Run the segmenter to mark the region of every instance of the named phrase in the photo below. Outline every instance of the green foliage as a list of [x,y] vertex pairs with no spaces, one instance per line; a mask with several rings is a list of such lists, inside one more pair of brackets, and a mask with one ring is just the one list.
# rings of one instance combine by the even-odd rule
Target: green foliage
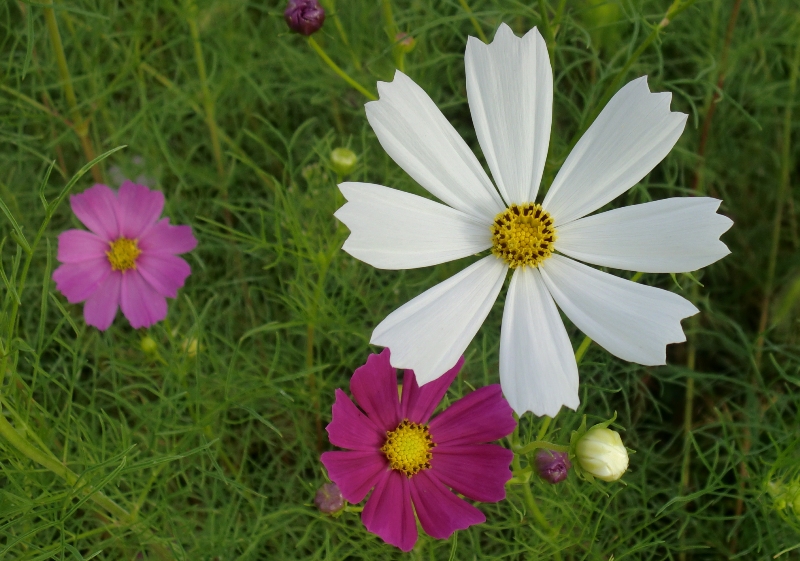
[[[800,247],[793,193],[779,201],[783,176],[796,185],[799,142],[785,147],[785,128],[797,139],[800,110],[790,82],[800,22],[791,1],[686,1],[635,60],[631,58],[671,7],[663,0],[580,1],[437,0],[327,0],[328,21],[314,39],[341,68],[372,93],[400,67],[425,89],[474,150],[480,154],[466,102],[463,52],[476,24],[489,38],[503,21],[520,35],[535,25],[551,30],[555,79],[554,121],[544,188],[552,181],[571,144],[623,67],[622,83],[647,73],[652,91],[673,91],[672,107],[691,116],[677,148],[646,179],[610,207],[697,192],[720,198],[736,225],[724,238],[733,255],[689,278],[646,274],[641,281],[675,291],[675,281],[703,312],[684,324],[690,343],[670,346],[667,367],[650,368],[622,362],[593,344],[581,362],[581,408],[560,413],[541,437],[542,420],[522,417],[521,442],[545,438],[564,445],[585,414],[592,424],[616,412],[626,446],[637,451],[622,485],[589,485],[573,475],[555,487],[532,478],[529,487],[550,528],[541,526],[525,500],[526,483],[510,486],[506,502],[479,505],[489,521],[442,542],[424,537],[408,557],[366,532],[356,513],[330,518],[313,509],[314,492],[325,480],[318,453],[329,448],[325,432],[335,388],[347,388],[350,374],[367,359],[370,330],[394,308],[463,267],[460,262],[412,271],[377,271],[339,250],[348,232],[331,215],[343,202],[329,163],[332,149],[347,146],[359,159],[349,178],[425,193],[385,155],[364,118],[364,97],[333,72],[301,37],[288,33],[277,1],[218,0],[130,2],[83,0],[55,3],[54,13],[76,102],[72,106],[45,16],[49,2],[5,2],[0,7],[0,241],[3,290],[0,299],[0,406],[7,431],[0,438],[0,558],[7,559],[455,559],[769,559],[800,541],[800,525],[792,508],[776,511],[767,489],[775,462],[794,478],[797,449],[800,371],[796,305]],[[142,176],[165,193],[171,222],[191,224],[201,243],[188,257],[193,273],[163,322],[140,334],[121,317],[104,334],[84,324],[81,306],[68,304],[51,282],[59,231],[80,225],[60,198],[92,184],[79,174],[95,153],[107,156],[94,171],[114,188],[122,177]],[[477,386],[498,382],[500,301],[467,351],[467,364],[445,399],[449,403]],[[414,36],[414,51],[404,52],[393,43],[398,31]],[[733,4],[741,10],[727,41]],[[576,349],[583,337],[567,324]]]

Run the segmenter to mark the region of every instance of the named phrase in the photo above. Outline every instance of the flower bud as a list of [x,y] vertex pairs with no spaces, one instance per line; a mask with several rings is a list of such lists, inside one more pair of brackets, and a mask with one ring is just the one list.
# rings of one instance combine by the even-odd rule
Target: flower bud
[[622,442],[619,434],[615,431],[602,427],[596,427],[591,429],[582,436],[575,447],[575,453],[581,469],[592,476],[608,482],[618,480],[628,468],[629,462],[628,453]]
[[336,174],[342,177],[349,175],[354,171],[358,159],[356,154],[349,149],[340,147],[333,150],[330,155],[331,167]]
[[140,342],[140,346],[142,350],[147,354],[155,354],[158,350],[158,346],[156,342],[153,338],[148,335],[143,337]]
[[568,453],[554,451],[543,449],[539,449],[535,455],[535,463],[539,476],[546,481],[552,484],[558,483],[566,479],[568,474],[568,470],[572,467],[568,457]]
[[336,484],[331,482],[323,485],[317,492],[314,501],[315,505],[322,513],[329,514],[333,514],[338,512],[344,508],[344,499],[340,490]]
[[410,53],[415,47],[415,41],[414,37],[405,32],[401,32],[396,35],[395,39],[396,41],[395,45],[395,49],[399,52],[405,54]]
[[289,28],[293,31],[306,36],[309,36],[319,30],[323,25],[325,18],[325,11],[317,0],[290,0],[284,12],[284,18]]
[[181,348],[183,352],[187,354],[188,357],[193,358],[197,356],[198,349],[199,347],[197,338],[193,338],[185,339],[181,344]]

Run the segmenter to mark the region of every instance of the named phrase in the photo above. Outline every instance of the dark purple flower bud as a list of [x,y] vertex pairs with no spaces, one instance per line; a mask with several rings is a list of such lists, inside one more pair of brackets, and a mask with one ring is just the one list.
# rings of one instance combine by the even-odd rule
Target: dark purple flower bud
[[344,499],[340,490],[336,484],[331,482],[325,484],[317,491],[314,502],[317,507],[322,513],[329,514],[333,514],[341,510],[344,506]]
[[293,31],[306,36],[310,36],[321,28],[325,19],[325,11],[317,0],[290,0],[284,13],[285,20],[289,28]]
[[560,452],[543,449],[539,449],[535,456],[535,464],[540,477],[553,485],[567,479],[568,471],[572,466],[567,453]]

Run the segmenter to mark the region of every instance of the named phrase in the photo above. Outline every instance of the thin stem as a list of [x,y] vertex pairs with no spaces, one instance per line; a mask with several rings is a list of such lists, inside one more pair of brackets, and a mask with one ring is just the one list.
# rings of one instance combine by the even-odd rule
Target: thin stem
[[352,78],[343,70],[329,57],[318,43],[310,36],[308,39],[308,43],[312,48],[335,73],[345,80],[348,84],[361,93],[370,100],[374,101],[378,99],[365,88]]
[[355,68],[360,71],[362,67],[360,59],[352,48],[350,44],[348,36],[341,22],[341,20],[336,9],[335,0],[324,0],[323,3],[324,7],[329,11],[333,20],[338,33],[343,43],[350,52]]
[[526,455],[538,449],[545,449],[560,452],[569,452],[569,445],[559,445],[546,441],[536,440],[538,441],[533,441],[524,446],[513,447],[513,451],[519,455]]
[[674,0],[659,23],[653,27],[651,32],[629,58],[623,67],[612,80],[597,103],[595,104],[595,108],[585,120],[583,125],[575,134],[570,142],[570,149],[574,146],[583,134],[594,121],[611,98],[617,91],[621,82],[627,74],[632,66],[649,46],[657,39],[661,31],[666,27],[681,13],[692,5],[697,0],[689,0],[685,2],[682,0]]
[[554,58],[555,42],[553,30],[551,26],[547,12],[547,8],[545,0],[539,0],[539,8],[543,31],[544,33],[544,38],[546,43],[551,65],[553,65]]
[[789,91],[784,114],[782,143],[781,150],[781,170],[780,181],[778,189],[768,262],[767,272],[758,331],[759,335],[756,344],[756,365],[760,366],[764,342],[764,333],[767,327],[769,316],[770,302],[774,288],[774,284],[781,233],[784,206],[789,192],[790,182],[790,172],[792,168],[791,148],[792,112],[797,87],[798,71],[800,64],[800,41],[795,48],[793,63],[790,70]]
[[201,85],[202,98],[206,123],[209,130],[213,153],[220,182],[219,188],[224,193],[227,189],[224,181],[225,169],[218,131],[218,127],[215,118],[215,102],[209,89],[207,75],[197,23],[197,7],[194,1],[190,0],[188,4],[188,23],[193,43],[195,59]]
[[[64,480],[67,484],[83,494],[88,496],[92,501],[110,514],[141,534],[146,541],[154,538],[152,532],[136,520],[136,516],[132,515],[125,509],[103,493],[95,488],[66,466],[55,458],[50,450],[42,451],[35,447],[10,424],[4,415],[0,414],[0,435],[19,452]],[[167,548],[159,544],[151,543],[150,545],[161,559],[174,559]]]
[[459,3],[464,10],[467,14],[478,36],[483,42],[487,44],[489,43],[488,39],[474,15],[466,0],[459,0]]
[[[52,0],[43,0],[42,4],[49,7],[44,7],[44,15],[64,92],[69,107],[72,124],[72,128],[79,138],[87,161],[95,160],[95,152],[89,134],[89,122],[84,119],[79,109],[77,99],[71,78],[60,34]],[[96,165],[91,169],[94,180],[98,183],[104,181],[100,167]]]
[[[536,502],[531,489],[529,481],[525,481],[520,483],[522,484],[525,503],[530,513],[536,521],[546,532],[552,536],[556,536],[556,533],[539,508]],[[513,473],[523,473],[520,461],[520,454],[515,453],[512,460],[512,469]],[[519,438],[519,421],[511,437],[511,442],[512,450],[520,447]],[[562,558],[560,552],[556,549],[554,544],[554,556],[557,561],[561,561]]]

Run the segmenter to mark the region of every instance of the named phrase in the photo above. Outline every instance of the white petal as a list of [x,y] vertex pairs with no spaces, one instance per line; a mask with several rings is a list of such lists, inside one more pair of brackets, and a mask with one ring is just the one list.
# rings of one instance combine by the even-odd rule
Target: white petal
[[380,99],[366,104],[367,117],[382,146],[392,159],[416,181],[435,196],[452,207],[477,217],[490,221],[506,207],[477,159],[463,140],[425,92],[402,72],[396,71],[393,83],[377,82]]
[[480,144],[499,190],[508,203],[525,203],[534,201],[541,179],[547,154],[551,124],[553,93],[552,71],[545,42],[535,27],[522,38],[517,38],[507,24],[501,24],[492,43],[488,46],[474,37],[469,37],[465,57],[467,94],[472,118]]
[[539,267],[548,289],[559,307],[578,328],[612,354],[629,361],[645,365],[666,364],[666,344],[686,341],[679,321],[699,312],[688,300],[673,293],[660,289],[636,283],[602,272],[562,256],[553,255]]
[[538,269],[526,267],[516,269],[510,284],[503,315],[500,346],[500,376],[503,392],[515,412],[520,415],[529,410],[536,415],[555,416],[563,404],[574,410],[579,406],[578,383],[578,370],[570,340],[555,304],[545,285]]
[[490,311],[504,282],[507,269],[506,263],[491,254],[445,281],[431,288],[393,312],[376,327],[372,335],[370,343],[391,348],[391,365],[396,368],[413,369],[420,385],[436,379],[452,367],[463,353]]
[[673,273],[694,271],[718,260],[731,252],[718,238],[734,224],[729,218],[716,213],[721,201],[711,198],[700,197],[696,198],[685,197],[668,199],[620,208],[577,220],[558,228],[555,249],[576,259],[597,265],[644,272]]
[[491,235],[489,225],[469,215],[436,202],[408,193],[378,185],[364,183],[346,182],[338,186],[348,202],[334,213],[352,232],[342,247],[352,256],[377,268],[386,269],[409,269],[433,265],[472,255],[491,247]]
[[688,115],[669,111],[671,93],[650,93],[645,76],[628,83],[613,97],[574,148],[563,165],[541,205],[554,217],[556,227],[584,216],[603,206],[636,184],[668,154],[682,133]]

